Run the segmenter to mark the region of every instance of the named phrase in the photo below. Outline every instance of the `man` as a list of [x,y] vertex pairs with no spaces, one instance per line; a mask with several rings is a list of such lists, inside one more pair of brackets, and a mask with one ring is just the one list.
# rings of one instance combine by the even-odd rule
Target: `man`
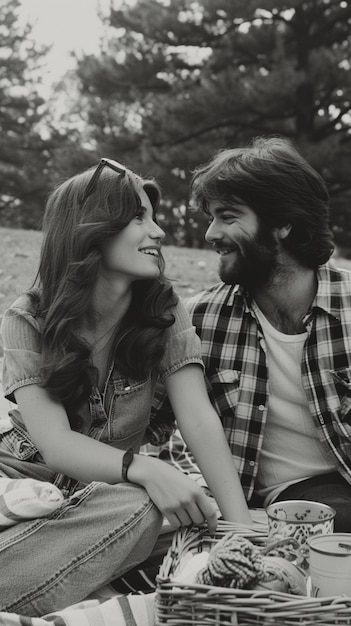
[[[221,418],[225,432],[239,471],[247,500],[251,506],[266,506],[274,500],[303,499],[325,502],[336,509],[335,530],[351,532],[351,272],[337,269],[328,262],[333,251],[332,237],[328,224],[328,194],[325,183],[318,174],[286,140],[278,137],[254,139],[248,147],[221,151],[209,163],[195,170],[191,187],[193,204],[208,214],[211,220],[205,236],[219,254],[219,275],[222,282],[193,298],[188,306],[201,341],[210,397]],[[160,454],[164,457],[173,452],[174,438]],[[166,403],[159,409],[158,418],[166,411]],[[183,465],[180,456],[175,462]]]

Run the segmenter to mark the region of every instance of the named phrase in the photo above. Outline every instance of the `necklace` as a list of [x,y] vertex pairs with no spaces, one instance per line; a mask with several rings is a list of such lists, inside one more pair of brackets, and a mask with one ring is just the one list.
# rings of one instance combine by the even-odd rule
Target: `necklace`
[[[90,348],[92,352],[98,352],[102,350],[107,344],[110,339],[110,336],[113,330],[115,330],[116,326],[117,326],[117,322],[115,322],[115,323],[96,339],[92,341],[90,341],[89,336],[89,332],[88,334],[85,338],[88,343]],[[104,342],[103,341],[106,337],[107,338],[105,342]],[[100,346],[101,342],[103,342],[103,344],[101,345]],[[97,351],[97,347],[99,347],[98,349]]]
[[113,325],[113,326],[107,329],[107,331],[102,334],[92,345],[92,347],[94,347],[102,341],[111,331],[115,329],[116,324]]
[[[115,324],[110,328],[102,335],[97,339],[93,345],[93,349],[100,345],[100,349],[101,349],[110,341],[113,336],[114,332],[116,328],[116,324]],[[102,340],[106,339],[106,341]],[[102,346],[101,342],[103,342]]]

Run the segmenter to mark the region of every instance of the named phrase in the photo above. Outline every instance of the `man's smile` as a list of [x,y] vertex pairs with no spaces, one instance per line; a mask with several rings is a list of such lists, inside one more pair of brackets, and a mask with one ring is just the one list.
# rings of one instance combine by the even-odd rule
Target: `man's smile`
[[220,250],[216,250],[216,251],[220,256],[224,256],[236,251],[233,249],[218,249]]

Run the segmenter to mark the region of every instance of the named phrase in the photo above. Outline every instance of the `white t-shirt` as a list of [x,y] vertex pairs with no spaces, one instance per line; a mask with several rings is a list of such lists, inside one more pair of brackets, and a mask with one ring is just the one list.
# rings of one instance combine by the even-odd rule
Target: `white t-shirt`
[[267,359],[269,375],[269,402],[262,448],[259,460],[257,493],[265,498],[264,507],[276,498],[280,492],[290,485],[315,475],[336,471],[336,465],[331,462],[327,453],[318,437],[316,428],[309,410],[306,395],[301,382],[301,368],[303,349],[307,334],[287,335],[275,329],[265,317],[254,302],[254,309],[262,327],[267,348]]

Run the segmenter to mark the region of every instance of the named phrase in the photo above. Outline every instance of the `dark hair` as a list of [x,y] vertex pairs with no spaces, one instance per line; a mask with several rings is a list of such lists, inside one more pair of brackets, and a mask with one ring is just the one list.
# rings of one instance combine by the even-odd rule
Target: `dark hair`
[[[94,170],[90,169],[71,178],[59,185],[49,196],[43,222],[44,234],[37,280],[39,290],[34,286],[30,293],[32,300],[37,305],[37,314],[43,318],[42,348],[42,370],[45,376],[43,385],[53,397],[63,402],[70,417],[91,392],[96,373],[89,360],[90,348],[78,335],[81,318],[91,310],[93,289],[98,277],[102,244],[123,230],[141,209],[141,202],[137,189],[142,187],[149,197],[155,214],[159,206],[160,192],[154,180],[144,180],[129,171],[123,176],[106,167],[101,172],[94,191],[85,199],[86,189]],[[121,374],[134,379],[145,378],[159,362],[163,354],[163,341],[165,329],[174,323],[174,316],[171,311],[177,300],[172,288],[164,276],[164,258],[160,255],[160,278],[137,281],[133,284],[131,305],[117,329],[112,350],[116,365]]]
[[332,234],[329,225],[329,198],[326,185],[322,178],[288,141],[280,137],[255,137],[247,147],[222,150],[205,165],[196,168],[191,183],[192,205],[207,212],[209,202],[218,201],[230,204],[236,198],[248,205],[265,225],[271,228],[291,224],[291,230],[284,242],[285,247],[301,264],[315,269],[329,259],[334,249]]

